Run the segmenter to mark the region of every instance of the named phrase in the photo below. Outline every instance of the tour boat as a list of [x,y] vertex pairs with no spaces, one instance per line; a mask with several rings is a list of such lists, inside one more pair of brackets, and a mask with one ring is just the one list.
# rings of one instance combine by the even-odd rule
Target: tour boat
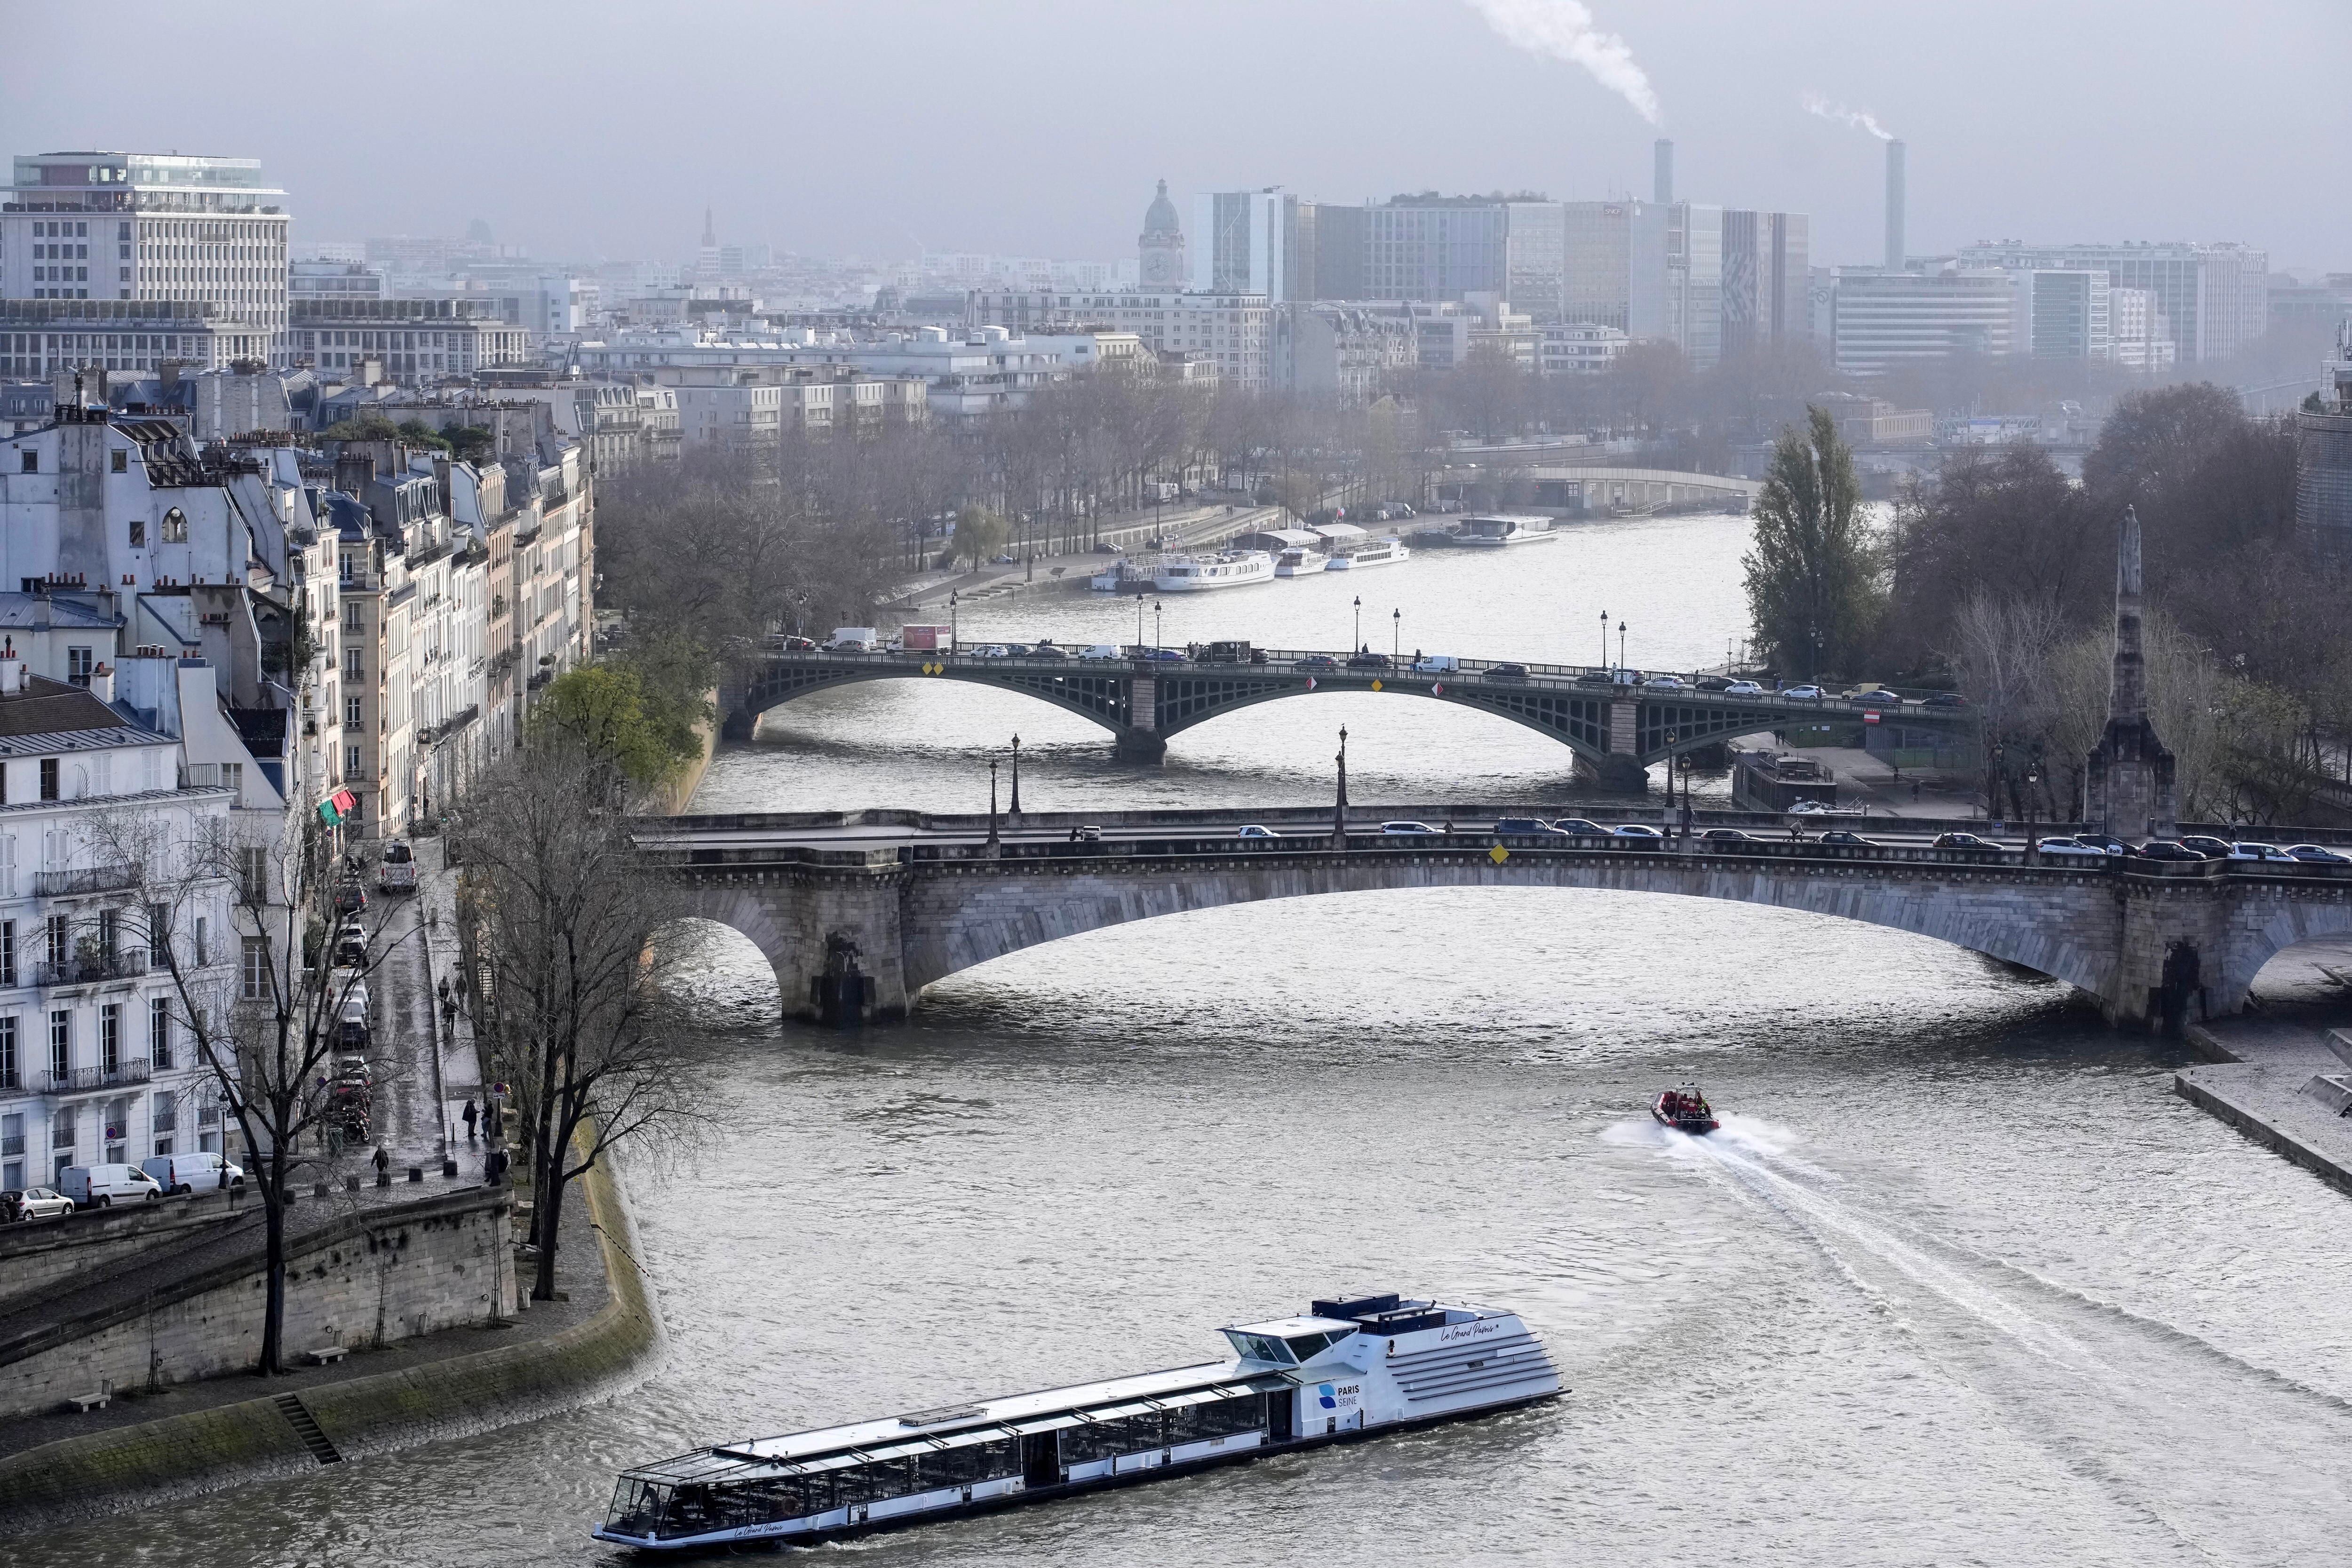
[[1329,558],[1312,547],[1296,546],[1285,550],[1275,559],[1274,575],[1278,578],[1289,578],[1321,573],[1329,563]]
[[1542,1340],[1513,1312],[1383,1295],[1314,1300],[1306,1315],[1223,1329],[1234,1353],[1223,1360],[712,1447],[624,1471],[596,1540],[652,1551],[704,1551],[751,1544],[812,1543],[1147,1480],[1545,1400],[1564,1392]]
[[1154,589],[1162,593],[1197,592],[1269,581],[1276,574],[1273,556],[1263,551],[1237,551],[1209,556],[1171,555],[1160,562],[1150,580]]
[[1327,569],[1333,571],[1355,570],[1400,563],[1409,558],[1411,551],[1399,538],[1385,538],[1373,540],[1331,557]]
[[1457,544],[1474,548],[1499,548],[1527,543],[1549,542],[1559,536],[1551,531],[1551,519],[1539,515],[1482,515],[1465,517],[1454,531]]
[[1694,1135],[1710,1132],[1718,1129],[1719,1123],[1696,1084],[1686,1084],[1681,1088],[1665,1089],[1656,1097],[1651,1108],[1654,1119],[1663,1124]]

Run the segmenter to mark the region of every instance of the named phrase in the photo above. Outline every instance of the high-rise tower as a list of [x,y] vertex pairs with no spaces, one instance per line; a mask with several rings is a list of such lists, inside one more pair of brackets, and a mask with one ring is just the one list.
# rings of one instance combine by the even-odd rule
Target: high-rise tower
[[1885,146],[1885,269],[1894,273],[1905,270],[1907,260],[1906,226],[1906,143],[1898,139],[1889,139]]

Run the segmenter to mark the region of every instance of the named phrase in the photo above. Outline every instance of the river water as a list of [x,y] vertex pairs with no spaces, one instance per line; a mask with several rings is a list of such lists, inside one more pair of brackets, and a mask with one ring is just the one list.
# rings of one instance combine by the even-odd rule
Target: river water
[[[1919,938],[1781,911],[1567,889],[1449,889],[1320,899],[1187,914],[1035,948],[942,983],[908,1024],[839,1035],[777,1025],[774,983],[747,942],[705,928],[698,996],[731,1032],[699,1067],[721,1140],[690,1169],[633,1171],[629,1185],[672,1335],[668,1354],[635,1394],[561,1418],[0,1548],[0,1563],[573,1564],[614,1560],[585,1538],[621,1466],[687,1447],[1218,1355],[1218,1324],[1301,1310],[1310,1296],[1361,1287],[1475,1299],[1518,1309],[1546,1335],[1571,1393],[1530,1411],[832,1549],[904,1565],[1607,1563],[2197,1564],[2343,1562],[2352,1531],[2352,1260],[2338,1244],[2344,1199],[2168,1093],[2173,1047],[2109,1032],[2063,986]],[[1268,703],[1178,739],[1160,769],[1112,763],[1075,719],[910,681],[808,700],[717,763],[700,797],[707,808],[971,805],[973,762],[1017,724],[1024,739],[1024,805],[1322,799],[1333,727],[1345,718],[1360,798],[1553,794],[1565,786],[1564,752],[1495,720],[1369,695]],[[1440,651],[1576,658],[1579,626],[1627,605],[1632,658],[1655,666],[1717,657],[1738,624],[1735,520],[1608,526],[1505,561],[1420,560],[1356,583],[1276,584],[1192,606],[1171,642],[1235,634],[1293,647],[1375,579]],[[965,633],[1113,637],[1117,606],[1063,602],[978,613]],[[1662,1134],[1640,1109],[1659,1086],[1696,1075],[1729,1118],[1702,1143]]]

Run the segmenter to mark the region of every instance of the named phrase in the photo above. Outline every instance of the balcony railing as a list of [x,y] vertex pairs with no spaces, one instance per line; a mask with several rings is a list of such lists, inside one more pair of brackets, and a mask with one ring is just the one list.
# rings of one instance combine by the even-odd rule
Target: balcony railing
[[150,1063],[147,1058],[120,1058],[112,1067],[104,1065],[71,1069],[62,1073],[52,1070],[42,1075],[46,1093],[58,1093],[106,1089],[146,1082],[150,1077]]
[[140,875],[135,866],[124,864],[68,870],[39,871],[34,877],[36,896],[48,897],[110,892],[137,887]]
[[39,963],[32,966],[35,985],[68,985],[135,978],[148,973],[149,951],[144,947],[121,949],[110,954],[81,955],[58,963]]

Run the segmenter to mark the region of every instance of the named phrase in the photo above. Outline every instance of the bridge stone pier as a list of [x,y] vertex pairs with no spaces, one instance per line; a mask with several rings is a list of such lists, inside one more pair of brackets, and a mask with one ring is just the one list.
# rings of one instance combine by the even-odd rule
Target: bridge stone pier
[[[2048,974],[2095,996],[2110,1022],[2129,1025],[2237,1012],[2257,971],[2278,950],[2352,927],[2351,868],[2158,861],[2129,869],[1990,858],[1962,851],[1773,843],[1664,849],[1551,847],[1541,841],[1465,834],[1436,847],[1355,834],[1341,850],[1327,837],[1268,841],[1193,837],[1112,842],[913,843],[861,849],[746,844],[741,829],[757,818],[669,819],[644,842],[682,881],[687,912],[730,925],[756,942],[775,971],[787,1015],[816,1018],[831,938],[855,944],[866,1018],[903,1016],[929,984],[975,964],[1064,937],[1158,916],[1271,899],[1438,887],[1560,887],[1708,898],[1806,911],[1923,934]],[[698,824],[724,820],[729,847],[698,847]]]

